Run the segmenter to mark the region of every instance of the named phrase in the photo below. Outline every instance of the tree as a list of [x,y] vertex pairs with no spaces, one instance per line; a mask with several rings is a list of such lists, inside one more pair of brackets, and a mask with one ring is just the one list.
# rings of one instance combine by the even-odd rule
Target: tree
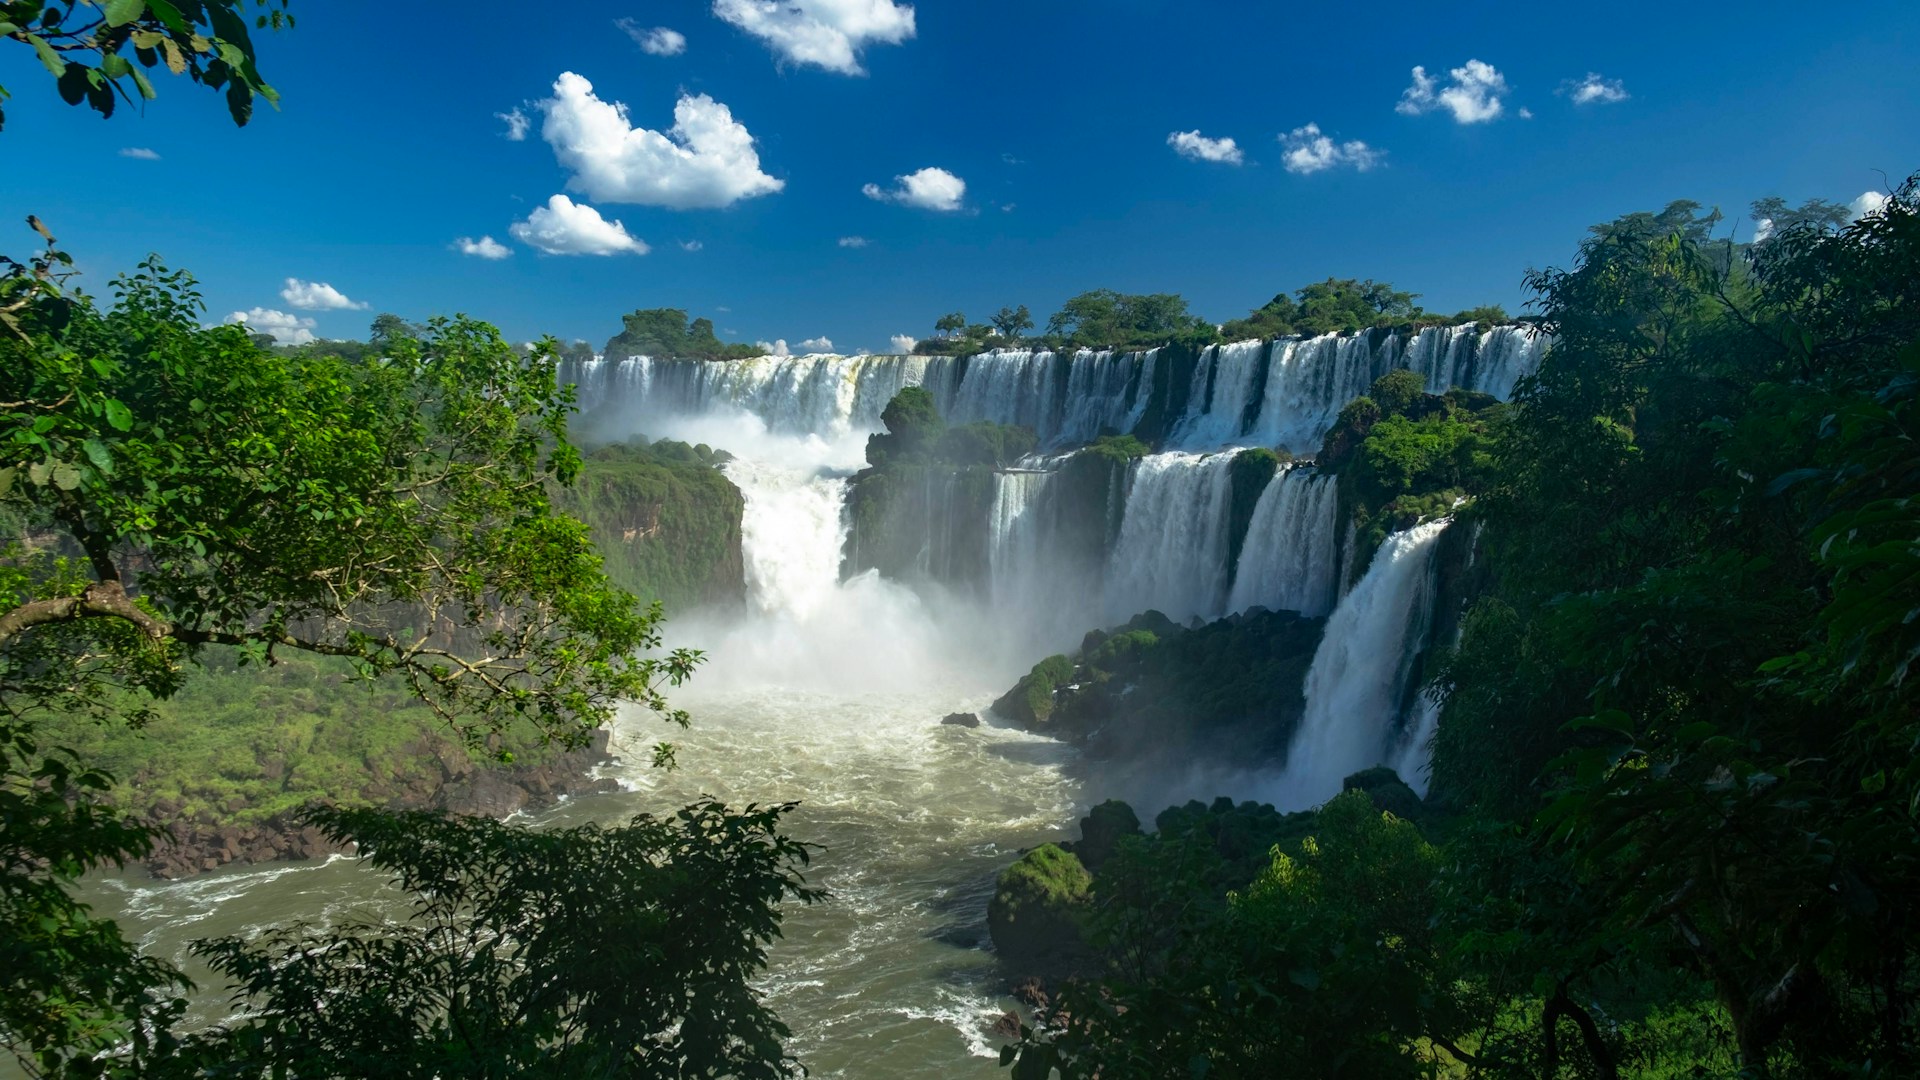
[[798,876],[809,850],[778,831],[792,804],[734,812],[704,801],[664,819],[641,815],[624,827],[529,831],[482,818],[315,809],[308,817],[337,841],[354,841],[415,900],[410,922],[280,927],[257,939],[231,937],[200,943],[195,951],[238,988],[243,1017],[190,1040],[182,1059],[196,1075],[511,1077],[735,1077],[770,1080],[802,1073],[782,1046],[789,1032],[748,984],[766,965],[765,947],[779,935],[781,902],[821,897]]
[[954,334],[964,330],[967,324],[964,314],[957,311],[940,317],[935,324],[936,332],[943,337],[950,337]]
[[1069,344],[1086,347],[1160,344],[1177,337],[1200,336],[1210,340],[1214,334],[1212,325],[1188,312],[1185,299],[1175,294],[1131,295],[1100,288],[1071,297],[1048,322],[1047,334],[1064,337]]
[[[146,73],[160,66],[195,83],[224,91],[230,116],[238,126],[248,123],[256,96],[277,105],[278,95],[258,73],[246,12],[248,0],[117,0],[94,4],[45,5],[36,0],[8,0],[0,5],[0,37],[31,48],[69,105],[85,104],[104,117],[111,117],[118,101],[152,100],[158,93]],[[253,0],[264,11],[254,19],[255,29],[279,29],[293,26],[287,0]],[[10,95],[0,86],[0,102]]]
[[553,343],[524,359],[488,325],[435,319],[421,340],[395,338],[379,363],[356,363],[310,350],[262,352],[239,326],[202,328],[203,307],[190,277],[150,261],[114,283],[117,301],[107,310],[65,285],[65,257],[49,250],[0,278],[0,432],[0,504],[37,538],[0,556],[0,935],[8,950],[0,1039],[42,1073],[87,1060],[127,1036],[147,992],[164,992],[178,974],[141,960],[113,926],[91,918],[66,890],[81,871],[144,854],[154,834],[97,802],[106,779],[34,734],[40,719],[54,712],[139,724],[142,699],[171,695],[190,665],[216,647],[259,665],[290,649],[344,658],[364,677],[399,678],[477,747],[517,724],[563,744],[581,743],[624,700],[638,701],[680,724],[660,690],[688,676],[699,657],[688,650],[658,656],[660,614],[609,585],[583,525],[552,510],[548,485],[572,482],[580,457],[565,440],[572,393],[557,382]]
[[410,322],[393,313],[380,313],[375,316],[370,325],[369,336],[369,343],[381,347],[390,347],[402,340],[416,340],[420,338],[425,328],[415,323]]
[[615,358],[638,356],[714,360],[741,359],[764,355],[765,350],[757,346],[725,343],[716,338],[712,321],[703,317],[689,321],[687,312],[680,309],[662,308],[637,310],[622,317],[623,330],[606,344],[604,355]]
[[1022,333],[1034,327],[1034,322],[1026,305],[1021,305],[1016,309],[1004,307],[990,319],[996,331],[1001,336],[1017,341]]

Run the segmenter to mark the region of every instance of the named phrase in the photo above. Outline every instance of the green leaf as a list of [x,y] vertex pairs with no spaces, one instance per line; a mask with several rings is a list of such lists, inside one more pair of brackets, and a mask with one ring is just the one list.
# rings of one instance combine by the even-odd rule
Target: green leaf
[[148,100],[154,99],[157,95],[151,83],[142,71],[136,68],[130,70],[131,76],[141,96]]
[[16,467],[0,468],[0,498],[4,498],[10,492],[18,472]]
[[42,461],[29,465],[28,476],[30,481],[37,486],[45,486],[50,480],[52,469],[52,462]]
[[105,412],[108,423],[117,430],[125,432],[131,430],[132,424],[132,415],[127,406],[115,399],[110,398],[105,401]]
[[70,463],[60,462],[53,467],[51,475],[52,482],[55,487],[63,491],[71,491],[77,488],[81,481],[81,475],[78,469]]
[[87,438],[83,444],[83,448],[89,459],[103,474],[112,475],[114,470],[113,461],[110,453],[105,445],[95,438]]
[[177,34],[186,34],[190,32],[190,26],[177,7],[168,0],[148,0],[147,5],[158,19],[170,30]]
[[132,65],[123,57],[114,53],[108,53],[102,59],[100,69],[103,75],[109,79],[121,77],[133,71]]
[[110,27],[119,27],[134,22],[143,14],[147,6],[146,0],[108,0],[104,8],[105,19]]
[[34,48],[40,60],[50,73],[57,77],[64,74],[68,65],[44,39],[34,34],[27,34],[27,40]]

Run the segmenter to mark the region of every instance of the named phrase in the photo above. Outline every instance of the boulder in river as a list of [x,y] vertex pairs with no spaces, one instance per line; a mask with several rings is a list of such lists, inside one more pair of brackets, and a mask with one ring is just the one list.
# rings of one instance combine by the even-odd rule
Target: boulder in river
[[969,712],[957,712],[948,715],[941,720],[942,725],[956,726],[970,728],[976,728],[980,726],[980,720],[977,714]]

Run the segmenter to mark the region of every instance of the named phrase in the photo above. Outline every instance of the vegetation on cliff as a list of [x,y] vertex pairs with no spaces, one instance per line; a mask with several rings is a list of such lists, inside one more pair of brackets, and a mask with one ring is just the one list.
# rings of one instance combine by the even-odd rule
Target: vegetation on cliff
[[600,447],[585,453],[576,483],[559,490],[557,500],[562,509],[586,523],[612,581],[645,601],[660,601],[670,610],[740,602],[746,595],[742,546],[743,494],[718,468],[728,456],[703,444],[695,446],[667,440],[650,443],[639,439]]
[[759,345],[723,342],[716,336],[713,321],[703,317],[690,320],[686,311],[681,309],[661,308],[637,310],[621,317],[623,329],[607,342],[604,356],[621,359],[633,356],[711,360],[749,359],[765,355],[767,350]]

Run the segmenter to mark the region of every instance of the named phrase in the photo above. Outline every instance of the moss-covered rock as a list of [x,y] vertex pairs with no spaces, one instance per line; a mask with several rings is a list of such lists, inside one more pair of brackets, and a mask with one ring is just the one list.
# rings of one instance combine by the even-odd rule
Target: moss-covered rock
[[988,911],[989,933],[1004,965],[1025,974],[1065,974],[1082,966],[1090,956],[1083,929],[1091,903],[1092,876],[1078,858],[1054,843],[1032,849],[1000,875]]
[[1325,623],[1290,612],[1253,611],[1190,629],[1180,627],[1160,613],[1150,611],[1109,632],[1090,632],[1075,657],[1055,656],[1041,662],[994,705],[995,712],[1015,722],[1071,741],[1098,757],[1127,758],[1158,754],[1181,754],[1245,764],[1279,763],[1304,713],[1304,682]]
[[1090,872],[1097,873],[1101,865],[1116,851],[1124,839],[1142,835],[1140,821],[1131,806],[1123,801],[1110,799],[1095,806],[1079,822],[1081,840],[1066,846]]
[[1054,712],[1056,691],[1068,684],[1075,671],[1075,663],[1065,655],[1053,655],[1039,662],[1008,691],[993,703],[992,710],[1002,717],[1029,728],[1042,728]]

